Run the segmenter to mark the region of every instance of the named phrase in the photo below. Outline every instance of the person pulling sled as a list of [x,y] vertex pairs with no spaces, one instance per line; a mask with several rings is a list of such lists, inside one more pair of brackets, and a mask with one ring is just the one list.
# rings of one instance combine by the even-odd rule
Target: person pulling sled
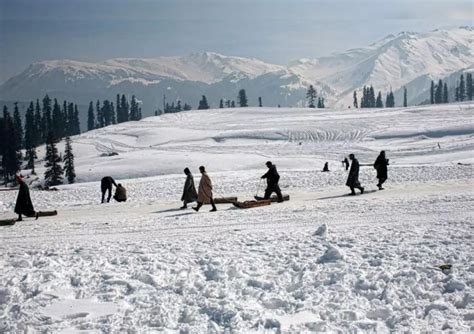
[[377,177],[379,180],[377,186],[379,190],[383,190],[384,188],[382,187],[383,183],[388,179],[387,167],[389,164],[389,159],[386,158],[385,151],[381,151],[379,155],[374,163],[374,168],[376,169],[377,173]]
[[200,166],[199,169],[201,173],[201,178],[198,189],[197,206],[192,209],[198,212],[204,203],[210,203],[212,207],[211,212],[217,211],[213,197],[212,189],[213,189],[211,180],[207,174],[204,166]]
[[112,196],[112,186],[118,187],[114,179],[110,176],[105,176],[107,177],[103,177],[101,181],[101,188],[102,198],[101,203],[104,203],[105,197],[105,193],[108,192],[107,203],[111,201],[110,200]]
[[22,215],[29,217],[34,217],[38,220],[39,215],[34,209],[30,195],[29,188],[27,184],[24,181],[21,175],[16,175],[16,179],[19,185],[19,190],[14,211],[18,216],[17,221],[22,221]]
[[266,161],[266,165],[268,168],[268,172],[261,176],[261,179],[267,179],[267,187],[265,191],[264,198],[265,199],[270,199],[271,193],[275,192],[278,198],[278,202],[283,202],[283,198],[279,185],[279,181],[280,177],[277,171],[276,166],[270,161]]

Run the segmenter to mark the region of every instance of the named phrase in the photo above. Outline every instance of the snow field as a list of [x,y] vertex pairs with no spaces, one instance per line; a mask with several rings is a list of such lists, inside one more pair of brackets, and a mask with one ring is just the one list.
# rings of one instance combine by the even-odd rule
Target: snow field
[[[60,186],[58,191],[30,191],[37,210],[57,208],[60,214],[1,227],[0,260],[0,332],[91,332],[156,331],[193,333],[214,332],[367,332],[474,331],[473,197],[472,105],[450,106],[363,112],[358,116],[347,111],[275,110],[236,109],[225,114],[215,110],[169,115],[97,130],[74,138],[78,174],[84,183]],[[282,191],[291,195],[291,201],[243,211],[226,204],[218,206],[218,212],[209,213],[210,205],[198,212],[178,209],[184,179],[183,168],[189,165],[198,183],[197,166],[206,165],[218,196],[238,196],[240,200],[253,199],[267,160],[275,161],[280,173]],[[370,166],[361,167],[360,179],[368,193],[350,198],[345,182],[347,175],[339,161],[353,151],[362,163],[373,163],[380,149],[386,149],[391,162],[386,190],[376,191],[375,170]],[[100,204],[100,177],[111,174],[128,189],[129,202]],[[0,216],[12,217],[16,191],[0,191]],[[331,173],[320,173],[325,160],[330,162]],[[451,270],[441,271],[437,266],[452,263]],[[118,151],[118,156],[99,156],[111,151]]]

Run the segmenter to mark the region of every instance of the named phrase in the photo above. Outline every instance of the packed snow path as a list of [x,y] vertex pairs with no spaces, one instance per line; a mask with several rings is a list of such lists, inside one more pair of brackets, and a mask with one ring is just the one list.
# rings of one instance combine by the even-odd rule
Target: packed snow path
[[[435,139],[443,142],[441,151],[421,150],[422,144],[410,138],[410,145],[417,146],[417,155],[403,147],[409,139],[393,139],[387,155],[393,161],[385,191],[375,191],[375,172],[372,167],[362,167],[360,178],[368,193],[351,198],[345,185],[346,171],[334,162],[330,174],[299,164],[308,154],[295,152],[293,166],[290,159],[280,168],[282,192],[291,194],[291,201],[260,208],[240,210],[228,205],[218,205],[218,213],[209,213],[210,206],[204,206],[202,212],[178,209],[184,175],[174,174],[120,181],[127,187],[130,199],[127,203],[100,204],[99,182],[63,186],[56,192],[30,191],[37,209],[58,208],[58,216],[25,221],[10,227],[1,227],[0,262],[0,332],[37,331],[143,331],[158,330],[200,332],[301,331],[432,331],[439,330],[474,331],[474,290],[473,168],[468,163],[472,156],[472,135],[461,131],[472,124],[466,117],[456,131]],[[266,157],[259,157],[260,169],[210,171],[217,195],[234,195],[249,200],[255,194]],[[4,218],[12,213],[16,192],[1,191],[0,198]],[[378,152],[365,147],[355,151],[366,162]],[[290,142],[273,145],[288,152],[304,145]],[[443,272],[436,266],[451,263],[452,269]],[[435,159],[440,163],[423,164],[423,158]],[[274,149],[270,154],[277,164],[280,158]],[[360,145],[348,139],[347,145],[354,149]],[[376,139],[369,144],[377,147],[383,139]],[[116,165],[124,173],[128,167]],[[331,147],[322,145],[329,155]],[[212,150],[203,146],[209,157]],[[446,121],[438,127],[448,127]],[[342,149],[342,144],[330,145]]]

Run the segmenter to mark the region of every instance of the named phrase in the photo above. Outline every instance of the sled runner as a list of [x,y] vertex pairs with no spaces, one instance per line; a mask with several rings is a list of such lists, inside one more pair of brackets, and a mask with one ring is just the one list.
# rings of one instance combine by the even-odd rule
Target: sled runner
[[[276,202],[278,201],[278,197],[275,195],[274,195],[270,197],[270,201],[272,202]],[[289,195],[283,195],[283,201],[289,201],[290,197]],[[260,201],[264,200],[264,198],[260,196],[254,196],[255,200]]]
[[[214,198],[215,205],[216,204],[222,204],[233,203],[238,201],[238,198],[236,197],[221,197],[219,198]],[[207,204],[209,204],[208,202]]]
[[57,211],[55,210],[51,211],[39,211],[38,213],[38,217],[54,216],[57,215]]
[[16,220],[14,219],[1,219],[0,222],[0,226],[10,226],[15,224],[16,222]]
[[267,199],[269,200],[259,200],[257,201],[255,200],[240,202],[237,201],[233,203],[234,206],[238,208],[244,209],[257,207],[271,205],[271,200]]

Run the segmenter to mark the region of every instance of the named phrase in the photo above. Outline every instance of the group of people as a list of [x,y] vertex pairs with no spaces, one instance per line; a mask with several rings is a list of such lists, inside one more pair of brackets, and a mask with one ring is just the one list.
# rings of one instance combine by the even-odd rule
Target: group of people
[[[197,191],[196,190],[193,176],[189,168],[183,169],[186,176],[183,192],[181,199],[183,204],[179,209],[186,209],[188,204],[193,202],[197,202],[196,206],[191,209],[199,211],[204,204],[210,204],[212,207],[211,212],[217,211],[213,195],[213,189],[212,182],[206,171],[205,166],[200,166],[201,179]],[[15,213],[19,214],[18,221],[22,221],[22,215],[38,218],[38,214],[34,209],[30,196],[28,187],[21,175],[17,175],[17,181],[20,187],[15,207]],[[267,161],[266,164],[268,171],[260,177],[267,180],[267,185],[264,195],[264,199],[269,199],[272,194],[276,192],[278,202],[283,202],[283,198],[279,184],[280,176],[275,165],[271,161]],[[106,176],[101,179],[101,183],[102,203],[111,201],[113,185],[116,189],[113,198],[119,202],[125,202],[127,199],[127,193],[125,188],[121,184],[117,184],[111,176]],[[350,154],[349,158],[351,161],[350,168],[346,184],[351,190],[350,195],[355,195],[355,189],[359,189],[362,195],[365,189],[359,182],[359,173],[360,165],[354,154]],[[380,190],[384,190],[383,185],[387,178],[387,168],[390,160],[386,158],[385,151],[381,151],[373,165],[377,172],[378,183],[377,186]],[[347,171],[349,167],[349,162],[346,157],[343,161]],[[328,164],[326,161],[323,171],[329,171]]]
[[[350,154],[349,158],[351,162],[348,178],[346,184],[350,188],[351,192],[350,195],[356,195],[355,189],[359,189],[362,195],[364,192],[365,188],[360,184],[359,179],[359,173],[360,165],[354,154]],[[377,172],[377,179],[379,180],[377,186],[379,190],[383,190],[383,183],[387,180],[388,174],[387,172],[389,163],[389,159],[386,158],[385,151],[381,151],[379,155],[375,161],[373,165]],[[348,167],[348,164],[346,164],[346,171]],[[347,157],[343,162],[347,161]]]

